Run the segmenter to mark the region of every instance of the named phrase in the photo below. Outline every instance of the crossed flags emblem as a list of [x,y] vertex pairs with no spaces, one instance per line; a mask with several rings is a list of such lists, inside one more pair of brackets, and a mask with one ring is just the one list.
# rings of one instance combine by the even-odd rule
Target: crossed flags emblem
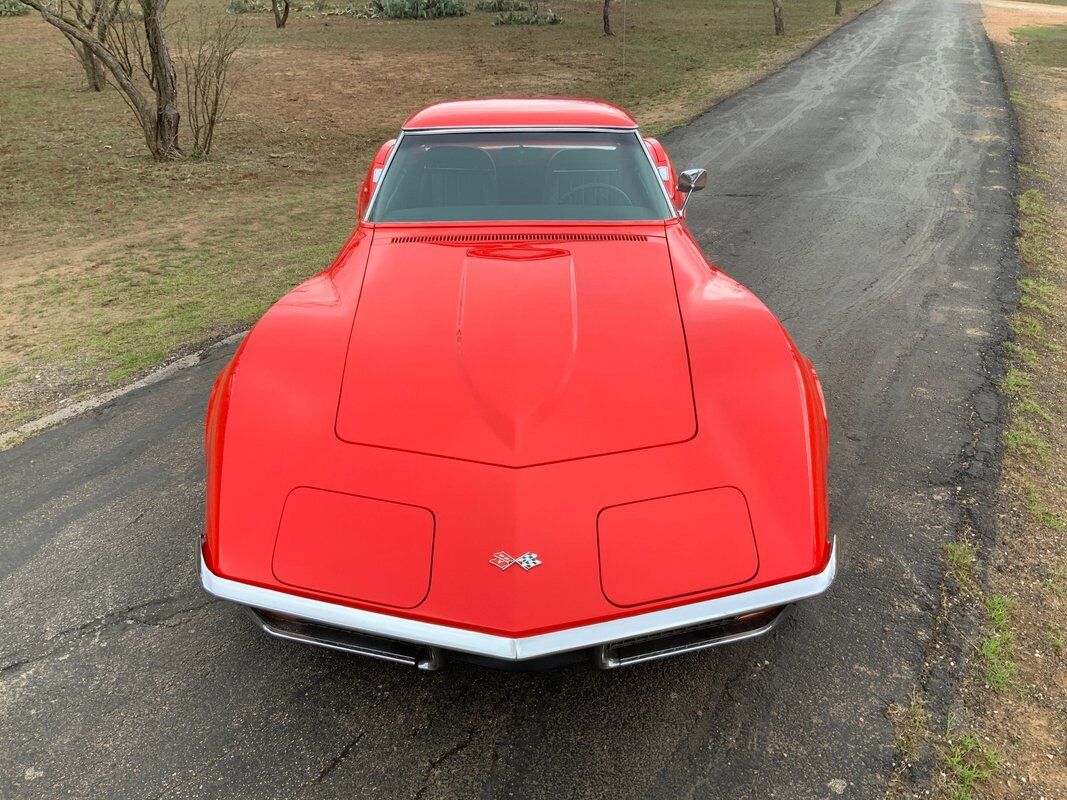
[[539,559],[537,553],[527,552],[514,558],[504,551],[499,551],[494,554],[489,563],[497,567],[502,570],[508,569],[511,565],[516,564],[521,567],[525,572],[543,563]]

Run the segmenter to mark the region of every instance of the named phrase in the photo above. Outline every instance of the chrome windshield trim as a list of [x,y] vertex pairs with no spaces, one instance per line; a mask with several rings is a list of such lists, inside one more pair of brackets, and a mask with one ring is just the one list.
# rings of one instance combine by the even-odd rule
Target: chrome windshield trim
[[835,579],[837,564],[836,540],[826,567],[819,573],[795,580],[723,597],[532,636],[513,638],[394,616],[311,599],[218,577],[208,569],[201,553],[200,574],[203,589],[216,597],[248,606],[324,624],[399,640],[510,661],[519,661],[583,649],[690,625],[714,621],[808,599],[826,591]]
[[541,133],[546,132],[583,132],[616,133],[634,132],[638,130],[637,126],[547,126],[514,125],[510,126],[488,126],[416,128],[402,128],[400,131],[414,135],[427,135],[455,133],[495,133],[525,131]]
[[671,214],[670,219],[679,218],[681,214],[676,207],[672,198],[665,185],[658,167],[645,139],[639,132],[635,130],[636,135],[656,178],[658,184],[666,201]]
[[385,176],[401,144],[405,135],[405,131],[401,129],[385,162],[382,167],[380,172],[370,199],[361,221],[367,220],[370,216],[374,207]]
[[[551,132],[622,133],[631,133],[637,137],[640,147],[644,153],[669,210],[669,216],[662,220],[638,220],[634,221],[606,220],[605,223],[663,222],[680,216],[669,193],[664,184],[654,159],[637,127],[567,127],[511,126],[507,127],[475,127],[410,129],[402,128],[382,168],[362,220],[369,220],[379,194],[395,155],[399,150],[405,136],[415,136],[464,133],[495,133],[525,131],[538,133]],[[435,223],[424,223],[418,222],[410,224],[467,224],[485,222],[512,222],[516,224],[528,224],[531,220],[474,220],[470,221],[439,221]],[[600,222],[596,220],[560,220],[564,224]],[[374,223],[378,224],[396,224],[394,223]]]

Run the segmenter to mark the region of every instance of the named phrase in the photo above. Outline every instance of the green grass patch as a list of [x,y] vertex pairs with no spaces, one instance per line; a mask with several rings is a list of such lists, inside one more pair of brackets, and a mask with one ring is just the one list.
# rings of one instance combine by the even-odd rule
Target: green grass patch
[[[1020,256],[1030,269],[1038,274],[1055,269],[1060,256],[1051,232],[1049,202],[1039,189],[1031,187],[1021,194],[1017,200],[1020,232],[1016,240]],[[1036,278],[1029,278],[1019,283],[1024,292],[1019,304],[1025,307],[1035,308],[1045,313],[1050,313],[1045,302],[1051,298],[1042,295],[1039,289],[1043,282]]]
[[896,747],[900,760],[906,764],[912,764],[919,760],[920,754],[920,746],[926,732],[927,716],[923,703],[921,692],[914,692],[906,708],[896,703],[890,707],[890,716],[896,728]]
[[1051,26],[1038,26],[1015,29],[1011,32],[1018,46],[1021,56],[1027,61],[1038,66],[1051,67],[1067,67],[1067,25],[1053,25]]
[[1052,313],[1047,303],[1056,297],[1056,286],[1043,278],[1025,278],[1018,281],[1021,292],[1019,305],[1024,308],[1037,311],[1047,315]]
[[1039,220],[1046,220],[1049,212],[1047,201],[1041,191],[1035,188],[1029,188],[1018,196],[1018,206],[1020,211],[1029,217]]
[[1049,643],[1056,654],[1062,654],[1067,647],[1067,636],[1061,626],[1055,623],[1047,623],[1046,632]]
[[1033,397],[1031,393],[1033,378],[1025,369],[1009,368],[1000,386],[1002,392],[1015,401],[1014,412],[1005,432],[1005,443],[1011,448],[1017,449],[1026,454],[1046,455],[1047,449],[1036,429],[1022,416],[1027,414],[1037,417],[1047,422],[1052,422],[1052,417]]
[[960,586],[964,588],[973,587],[976,567],[976,559],[974,548],[967,542],[952,542],[944,544],[943,548],[948,568]]
[[12,414],[10,418],[14,423],[29,421],[43,415],[45,409],[38,407],[29,407],[20,410]]
[[1019,359],[1028,365],[1034,365],[1039,359],[1038,353],[1033,348],[1006,340],[1003,344],[1005,351]]
[[961,737],[957,742],[950,744],[950,748],[945,757],[946,770],[953,785],[951,797],[955,800],[973,800],[974,796],[973,792],[982,784],[989,780],[1000,767],[999,758],[994,748],[982,744],[978,737],[972,734],[968,734]]
[[1053,575],[1045,580],[1045,584],[1059,599],[1067,599],[1067,570],[1060,568],[1054,571]]
[[1055,107],[1030,95],[1025,94],[1016,90],[1012,90],[1009,94],[1010,99],[1018,112],[1022,112],[1023,115],[1031,115],[1053,113],[1058,113]]
[[1023,336],[1037,339],[1043,342],[1046,341],[1044,328],[1039,321],[1030,316],[1021,312],[1015,312],[1010,316],[1010,321],[1013,329],[1017,336]]
[[981,640],[980,649],[985,665],[985,681],[994,691],[1003,692],[1014,684],[1017,672],[1017,667],[1011,659],[1012,633],[1005,631],[995,631],[988,634]]
[[0,388],[11,382],[18,374],[21,368],[19,364],[10,364],[0,369]]
[[1028,372],[1014,368],[1010,368],[1001,382],[1001,391],[1006,395],[1013,398],[1018,398],[1023,396],[1031,389],[1032,383],[1032,379]]
[[1053,420],[1051,414],[1047,411],[1035,400],[1031,396],[1026,396],[1018,403],[1018,413],[1023,414],[1029,414],[1037,417],[1047,423],[1051,423]]
[[1008,622],[1008,616],[1011,606],[1011,599],[1001,596],[994,596],[987,599],[986,604],[986,609],[991,622],[995,627],[1004,628]]
[[1037,487],[1031,483],[1027,483],[1024,488],[1029,512],[1038,523],[1051,530],[1058,531],[1067,531],[1067,521],[1062,514],[1048,507]]
[[1025,164],[1021,163],[1016,165],[1020,174],[1035,178],[1045,182],[1051,182],[1052,178],[1048,173]]
[[1009,627],[1010,599],[1002,596],[993,596],[986,599],[985,608],[990,624],[990,630],[981,640],[979,647],[984,663],[984,673],[986,682],[994,691],[1003,692],[1016,686],[1017,667],[1012,659],[1013,637]]

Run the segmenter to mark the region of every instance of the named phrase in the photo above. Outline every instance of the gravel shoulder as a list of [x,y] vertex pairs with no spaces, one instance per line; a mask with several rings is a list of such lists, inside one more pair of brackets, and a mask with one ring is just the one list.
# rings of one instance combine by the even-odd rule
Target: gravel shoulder
[[984,21],[1003,68],[1020,130],[1017,246],[1022,260],[1019,308],[1012,317],[1013,339],[1005,344],[1009,366],[1000,387],[1010,400],[1002,475],[993,502],[999,530],[971,570],[968,551],[954,553],[961,582],[956,602],[971,609],[976,624],[971,642],[974,653],[946,727],[930,726],[946,733],[937,736],[943,785],[963,797],[1015,800],[1067,797],[1067,496],[1067,269],[1067,7],[1016,3],[990,3]]

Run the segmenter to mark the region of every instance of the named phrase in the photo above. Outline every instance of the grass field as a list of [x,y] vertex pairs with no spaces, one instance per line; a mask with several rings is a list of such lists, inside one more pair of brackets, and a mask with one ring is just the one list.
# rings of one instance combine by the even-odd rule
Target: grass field
[[[131,116],[115,91],[86,92],[80,68],[61,34],[34,15],[0,20],[0,289],[6,298],[0,313],[0,425],[8,426],[151,367],[181,350],[248,325],[287,288],[326,265],[354,224],[355,190],[372,152],[417,107],[436,100],[467,96],[570,95],[604,98],[632,110],[649,133],[663,132],[783,63],[874,0],[846,0],[844,18],[833,17],[831,0],[788,0],[788,36],[775,38],[767,0],[627,0],[615,3],[615,37],[600,36],[599,1],[564,0],[550,5],[566,20],[557,26],[492,27],[490,13],[436,21],[378,21],[296,12],[285,30],[275,30],[269,13],[242,15],[250,36],[238,59],[238,86],[211,158],[164,165],[151,162]],[[173,0],[167,13],[175,20],[222,13],[224,0],[207,5]]]
[[1017,29],[1013,33],[1017,48],[1018,57],[1033,65],[1043,67],[1064,68],[1067,64],[1067,24],[1056,26],[1035,26]]

